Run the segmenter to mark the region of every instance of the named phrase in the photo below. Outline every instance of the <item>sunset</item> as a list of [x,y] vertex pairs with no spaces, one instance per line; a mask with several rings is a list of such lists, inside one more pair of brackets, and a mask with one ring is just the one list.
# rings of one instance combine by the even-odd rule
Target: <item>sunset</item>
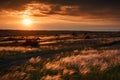
[[120,0],[0,0],[0,80],[120,80]]
[[31,25],[32,21],[29,19],[25,19],[24,21],[23,19],[23,24],[27,25]]
[[[35,23],[36,24],[32,26],[35,26],[34,30],[41,30],[41,29],[40,25],[41,26],[46,28],[42,28],[44,30],[82,30],[89,31],[87,30],[94,31],[94,30],[101,31],[105,31],[103,30],[112,31],[116,30],[119,31],[120,29],[120,22],[119,24],[120,18],[120,13],[119,8],[120,10],[119,1],[117,0],[98,0],[100,1],[92,0],[70,0],[53,0],[55,1],[49,0],[16,0],[1,0],[0,5],[0,29],[20,29],[22,28],[18,28],[23,24],[19,24],[19,20],[22,18],[26,17],[34,19]],[[42,22],[40,22],[41,20],[42,17]],[[67,28],[64,29],[65,26]],[[69,28],[68,26],[69,24]]]

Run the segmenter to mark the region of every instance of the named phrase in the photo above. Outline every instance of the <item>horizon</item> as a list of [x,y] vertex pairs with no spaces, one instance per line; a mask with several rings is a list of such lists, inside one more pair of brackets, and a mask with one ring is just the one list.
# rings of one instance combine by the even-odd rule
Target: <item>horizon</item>
[[41,30],[35,29],[37,30],[31,30],[19,29],[0,29],[0,31],[61,31],[65,32],[63,31],[73,32],[71,31],[75,32],[73,31],[78,32],[120,32],[120,30],[51,30],[53,29],[49,30],[47,30],[43,29],[45,30]]

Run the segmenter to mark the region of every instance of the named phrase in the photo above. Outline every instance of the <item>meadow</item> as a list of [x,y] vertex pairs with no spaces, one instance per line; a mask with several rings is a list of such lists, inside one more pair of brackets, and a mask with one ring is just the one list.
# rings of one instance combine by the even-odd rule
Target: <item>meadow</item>
[[120,80],[120,32],[102,32],[79,31],[26,31],[6,30],[0,30],[0,80]]

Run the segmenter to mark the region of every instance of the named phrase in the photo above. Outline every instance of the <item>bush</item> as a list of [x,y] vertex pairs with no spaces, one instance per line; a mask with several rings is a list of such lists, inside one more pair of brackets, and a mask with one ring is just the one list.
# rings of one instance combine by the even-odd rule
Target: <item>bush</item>
[[39,42],[36,40],[32,39],[28,39],[25,41],[26,42],[22,44],[25,46],[38,47],[39,46]]

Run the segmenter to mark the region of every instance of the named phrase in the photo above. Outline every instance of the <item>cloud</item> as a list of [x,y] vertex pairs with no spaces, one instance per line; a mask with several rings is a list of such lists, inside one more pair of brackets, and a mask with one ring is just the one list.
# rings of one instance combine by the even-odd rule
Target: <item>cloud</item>
[[23,6],[29,2],[29,0],[1,0],[0,3],[0,9],[11,10],[19,10],[23,9]]
[[[120,1],[118,0],[1,0],[0,3],[0,10],[15,10],[19,11],[24,10],[29,8],[26,7],[30,7],[32,15],[38,17],[44,15],[44,16],[49,15],[58,15],[67,16],[65,15],[70,16],[79,16],[89,19],[100,19],[107,20],[105,19],[109,20],[120,21]],[[35,5],[36,3],[38,5]],[[33,3],[34,5],[32,5]]]

